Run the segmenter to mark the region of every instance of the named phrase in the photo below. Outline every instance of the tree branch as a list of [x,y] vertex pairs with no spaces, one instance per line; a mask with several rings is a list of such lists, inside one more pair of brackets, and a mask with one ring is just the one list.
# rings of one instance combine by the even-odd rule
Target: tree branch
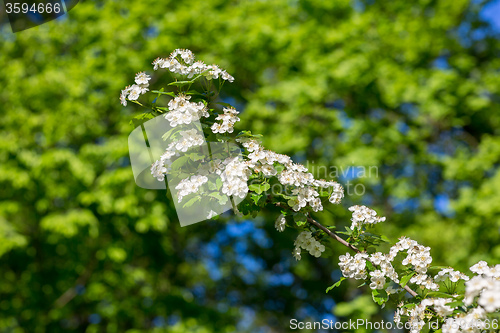
[[[327,235],[337,241],[343,245],[356,252],[357,253],[363,252],[353,245],[349,243],[334,232],[325,227],[315,220],[308,216],[307,218],[308,222],[325,232]],[[404,287],[400,286],[409,293],[412,297],[416,297],[418,294],[409,287],[406,284]],[[282,208],[286,208],[286,207],[279,203],[275,205]]]
[[[361,253],[363,251],[361,251],[356,247],[343,239],[334,232],[325,227],[310,217],[307,217],[308,222],[312,224],[323,231],[329,236],[357,253]],[[415,298],[418,294],[409,287],[406,284],[403,288],[411,295]]]

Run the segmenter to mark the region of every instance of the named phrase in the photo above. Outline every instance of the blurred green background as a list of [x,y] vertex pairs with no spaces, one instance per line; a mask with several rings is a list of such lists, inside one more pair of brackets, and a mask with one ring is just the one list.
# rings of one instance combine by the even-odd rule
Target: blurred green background
[[[135,72],[152,69],[151,61],[178,48],[189,48],[204,62],[220,64],[237,79],[225,88],[224,99],[243,111],[237,128],[263,134],[266,147],[292,156],[323,177],[321,166],[350,171],[335,179],[367,190],[363,197],[353,194],[344,199],[343,208],[357,202],[370,205],[389,219],[376,228],[394,241],[403,234],[431,247],[435,264],[450,265],[467,272],[470,265],[483,259],[493,264],[500,263],[500,43],[500,2],[452,0],[386,1],[365,0],[145,1],[90,1],[78,4],[69,14],[46,24],[13,35],[4,12],[0,13],[0,229],[0,332],[288,332],[290,319],[306,320],[391,319],[392,309],[379,310],[355,280],[325,295],[325,289],[339,279],[338,256],[347,251],[335,246],[333,257],[316,259],[306,255],[297,263],[291,256],[296,230],[275,231],[276,212],[264,212],[253,221],[239,219],[227,213],[220,221],[209,221],[182,228],[165,192],[145,190],[135,186],[128,158],[127,137],[132,130],[129,120],[140,111],[133,104],[123,109],[118,100],[120,89],[132,83]],[[331,207],[316,217],[325,224],[349,225],[345,209]],[[359,176],[364,167],[376,167],[379,172]]]

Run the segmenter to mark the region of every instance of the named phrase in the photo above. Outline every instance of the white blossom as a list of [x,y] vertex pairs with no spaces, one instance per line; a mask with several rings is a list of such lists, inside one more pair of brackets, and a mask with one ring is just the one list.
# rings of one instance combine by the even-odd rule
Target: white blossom
[[204,103],[200,102],[190,102],[191,96],[180,95],[169,101],[168,106],[169,111],[164,115],[165,119],[166,119],[170,122],[170,126],[174,127],[180,124],[189,124],[194,121],[198,120],[202,117],[206,117],[210,116]]
[[293,254],[293,256],[296,260],[300,260],[301,258],[301,248],[299,247],[295,247],[292,254]]
[[479,275],[484,274],[489,271],[488,263],[484,261],[481,261],[470,267],[470,270],[474,273],[478,274]]
[[340,263],[339,261],[339,266],[344,276],[349,278],[362,279],[366,279],[367,275],[366,268],[366,260],[368,259],[368,255],[364,253],[358,253],[352,256],[348,252],[346,255],[342,255],[339,257]]
[[224,108],[223,111],[224,113],[217,116],[215,120],[222,120],[222,123],[214,123],[211,128],[213,133],[232,133],[234,129],[234,123],[240,120],[240,118],[236,116],[238,115],[236,114],[240,113],[233,108]]
[[280,214],[280,215],[277,219],[275,223],[275,227],[279,232],[283,232],[285,230],[286,224],[286,220],[284,215],[282,214]]
[[235,195],[243,199],[249,191],[247,182],[251,173],[247,164],[239,159],[238,158],[234,158],[227,164],[224,170],[221,174],[221,178],[223,182],[222,192],[228,196]]
[[178,195],[178,200],[179,204],[182,201],[183,197],[188,195],[192,193],[197,193],[199,189],[202,185],[208,181],[208,179],[206,176],[196,175],[189,178],[184,179],[174,188],[178,190],[177,197]]
[[384,222],[386,218],[384,217],[378,217],[375,211],[365,206],[356,205],[349,208],[352,213],[352,217],[351,219],[352,223],[350,228],[353,230],[356,228],[360,228],[363,224],[375,224],[380,222]]
[[[296,249],[299,249],[299,255],[300,253],[300,248],[301,248],[309,252],[312,256],[319,257],[325,250],[325,246],[323,245],[313,237],[311,232],[304,231],[299,234],[294,243]],[[294,255],[295,253],[297,251],[294,251]],[[300,255],[299,257],[298,261],[300,259]]]
[[167,170],[167,169],[164,164],[164,161],[160,160],[156,160],[151,167],[151,174],[159,181],[164,181],[165,174]]
[[461,279],[465,281],[466,281],[470,280],[468,276],[462,273],[451,268],[447,268],[440,270],[436,276],[434,277],[434,281],[439,282],[446,281],[444,280],[448,279],[452,282],[457,282]]
[[210,210],[207,216],[207,219],[210,219],[218,215],[215,211],[211,210]]
[[144,72],[140,72],[136,74],[135,81],[137,85],[148,85],[151,78],[151,77]]
[[154,70],[158,70],[159,68],[166,69],[174,73],[188,76],[190,78],[196,75],[202,74],[209,80],[221,78],[223,80],[231,82],[234,82],[234,77],[229,74],[218,66],[216,65],[207,65],[200,61],[196,61],[193,52],[187,49],[177,49],[172,52],[168,58],[158,58],[153,61]]

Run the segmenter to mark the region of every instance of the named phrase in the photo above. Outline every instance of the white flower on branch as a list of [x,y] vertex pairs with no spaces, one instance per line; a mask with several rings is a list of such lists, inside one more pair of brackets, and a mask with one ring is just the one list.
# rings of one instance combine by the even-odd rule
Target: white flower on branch
[[243,199],[247,194],[249,189],[247,184],[249,177],[251,173],[247,164],[239,159],[235,158],[229,162],[224,170],[221,174],[221,178],[223,182],[222,192],[228,196],[235,195]]
[[174,188],[178,190],[178,200],[179,204],[182,201],[183,197],[188,195],[192,193],[197,193],[202,185],[208,181],[208,178],[205,176],[196,175],[183,180]]
[[180,124],[189,124],[203,117],[208,117],[210,113],[208,113],[205,105],[201,102],[190,102],[191,96],[180,95],[169,101],[168,106],[169,111],[163,116],[170,122],[170,126],[174,127]]
[[137,100],[141,94],[143,94],[150,90],[148,88],[149,84],[150,76],[144,72],[140,72],[136,74],[135,80],[136,84],[129,86],[122,90],[120,96],[120,101],[123,106],[127,106],[127,100]]
[[301,259],[301,248],[299,247],[295,247],[292,253],[293,256],[297,261]]
[[[325,250],[325,246],[323,245],[313,237],[311,232],[302,231],[294,242],[295,248],[301,248],[309,252],[312,256],[319,257]],[[297,260],[300,260],[300,255],[299,258],[296,257]]]
[[159,181],[164,181],[165,175],[165,174],[167,171],[167,169],[164,164],[164,161],[160,160],[156,160],[151,167],[151,174]]
[[367,275],[366,268],[366,260],[368,259],[368,255],[364,253],[358,253],[353,256],[346,252],[346,255],[342,255],[339,257],[340,263],[339,261],[339,266],[341,270],[344,277],[359,279],[366,279]]
[[479,275],[484,274],[489,270],[488,263],[484,261],[481,261],[470,267],[470,271]]
[[216,117],[216,120],[222,120],[222,123],[214,123],[211,128],[213,133],[232,133],[234,130],[234,124],[241,119],[237,116],[238,112],[233,108],[224,108],[223,110],[224,114],[221,114]]
[[275,227],[279,232],[283,232],[285,230],[286,224],[286,220],[284,215],[282,214],[280,214],[280,215],[277,219],[275,223]]
[[466,281],[470,280],[468,276],[462,273],[451,268],[447,268],[440,270],[436,276],[434,277],[434,281],[436,282],[440,282],[444,281],[448,279],[452,282],[457,282],[461,279],[465,281]]
[[383,222],[387,219],[384,217],[378,217],[375,211],[365,206],[356,205],[349,208],[352,213],[352,217],[351,219],[352,223],[350,228],[354,231],[354,228],[360,228],[364,224],[375,224],[381,222]]
[[207,216],[207,219],[210,219],[218,215],[215,211],[211,210],[210,210]]
[[136,74],[135,80],[136,84],[141,85],[148,85],[151,78],[151,77],[144,72],[140,72]]
[[369,285],[371,289],[384,289],[384,288],[386,281],[385,277],[381,276],[383,277],[371,277],[371,281],[370,285]]
[[233,82],[235,78],[216,65],[206,65],[200,61],[195,62],[195,56],[190,50],[184,49],[177,49],[172,52],[168,58],[158,58],[153,61],[154,70],[158,70],[159,68],[166,69],[177,74],[186,75],[190,78],[195,75],[204,74],[207,80],[217,79],[220,78],[226,81]]
[[468,305],[472,304],[477,296],[479,296],[477,303],[483,307],[486,312],[494,312],[500,309],[500,277],[496,276],[495,277],[486,275],[491,270],[487,263],[482,261],[471,267],[471,271],[483,274],[474,277],[465,283],[465,296],[464,303]]

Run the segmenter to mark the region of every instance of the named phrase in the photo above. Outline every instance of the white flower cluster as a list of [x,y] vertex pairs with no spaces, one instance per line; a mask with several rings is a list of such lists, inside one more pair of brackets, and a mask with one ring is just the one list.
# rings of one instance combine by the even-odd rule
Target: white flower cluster
[[[410,309],[408,308],[399,307],[396,311],[394,317],[394,322],[399,324],[401,321],[401,316],[408,316],[409,319],[405,327],[410,329],[410,333],[419,333],[425,324],[424,317],[425,319],[425,312],[426,308],[425,304],[421,303]],[[400,306],[404,305],[401,302]]]
[[500,278],[500,263],[495,266],[489,267],[487,262],[483,261],[481,261],[470,267],[470,270],[474,273],[488,277],[495,278]]
[[120,101],[123,106],[127,106],[127,98],[130,100],[137,100],[141,94],[143,94],[150,90],[148,88],[149,84],[149,80],[151,79],[149,75],[145,74],[145,72],[141,72],[136,74],[135,81],[137,83],[127,87],[121,91],[120,97]]
[[239,112],[233,108],[229,108],[224,108],[223,111],[224,113],[217,116],[215,120],[222,120],[222,123],[217,123],[217,122],[212,125],[211,129],[213,133],[232,133],[234,129],[234,125],[238,120],[239,122],[240,118],[236,116]]
[[183,197],[188,195],[192,193],[196,193],[202,185],[208,181],[208,179],[206,176],[196,175],[194,176],[189,177],[191,178],[184,179],[174,188],[178,190],[177,197],[178,195],[178,200],[179,204],[182,201]]
[[320,257],[325,250],[325,246],[323,245],[313,237],[311,232],[303,231],[298,236],[294,243],[295,247],[293,253],[296,260],[300,260],[301,258],[300,253],[301,255],[301,249],[308,251],[312,256],[316,257]]
[[370,288],[373,289],[384,289],[385,283],[386,283],[386,279],[384,273],[380,270],[376,270],[372,272],[370,272],[371,279]]
[[284,215],[282,214],[280,214],[280,215],[275,222],[275,227],[279,232],[283,232],[285,230],[286,224],[286,220]]
[[427,307],[432,306],[433,306],[434,309],[437,315],[441,317],[445,317],[451,315],[456,307],[451,307],[446,304],[448,304],[454,301],[454,299],[450,298],[432,298],[428,299],[425,299],[420,303]]
[[445,317],[453,313],[454,309],[456,309],[445,304],[452,302],[454,300],[450,298],[430,298],[422,300],[419,304],[414,307],[412,309],[400,307],[404,304],[400,304],[395,314],[394,319],[396,323],[401,323],[401,316],[409,316],[408,325],[411,333],[419,333],[425,324],[426,313],[425,311],[428,307],[432,306],[437,315],[441,317]]
[[[397,283],[399,283],[398,275],[388,258],[380,252],[369,255],[365,253],[358,253],[352,256],[348,253],[339,257],[339,266],[344,276],[349,278],[362,279],[366,279],[367,275],[366,262],[369,261],[374,265],[378,265],[380,268],[369,273],[370,277],[370,289],[383,289],[387,281],[386,277]],[[391,287],[386,290],[391,293],[399,292],[401,290]]]
[[477,303],[487,312],[497,312],[500,308],[500,264],[490,268],[487,263],[483,261],[481,261],[470,268],[471,271],[480,275],[475,276],[469,281],[465,283],[465,297],[464,302],[467,306],[474,302],[475,298],[479,296]]
[[391,261],[388,256],[385,255],[380,252],[376,252],[376,253],[370,255],[370,262],[375,265],[379,265],[380,269],[383,274],[383,276],[387,277],[396,283],[399,283],[399,277],[391,263]]
[[[333,192],[329,200],[333,203],[340,203],[341,198],[344,196],[342,186],[337,182],[321,180],[316,180],[306,167],[300,164],[293,163],[290,157],[282,154],[278,154],[272,151],[266,150],[254,139],[238,139],[249,153],[250,167],[256,172],[261,172],[266,176],[277,176],[279,182],[285,186],[293,186],[298,187],[292,190],[292,194],[296,197],[288,201],[293,210],[298,211],[302,208],[308,205],[316,212],[323,210],[323,208],[319,194],[316,188],[324,188],[333,187]],[[285,168],[278,174],[274,164],[276,162],[280,164]]]
[[167,172],[167,168],[165,166],[165,161],[161,159],[156,161],[152,164],[150,171],[151,169],[151,174],[159,181],[164,181],[166,172]]
[[223,171],[225,167],[232,159],[233,158],[228,158],[223,161],[219,159],[213,159],[206,163],[200,166],[198,170],[198,173],[203,175],[214,174],[220,175]]
[[409,282],[412,283],[422,286],[427,289],[435,291],[439,290],[439,284],[435,283],[433,279],[426,274],[417,274],[413,276],[412,276]]
[[189,148],[202,145],[205,141],[204,136],[197,131],[197,129],[190,129],[192,130],[181,131],[180,133],[181,137],[182,138],[170,144],[175,145],[175,149],[182,152],[186,152]]
[[438,274],[434,277],[434,281],[436,282],[440,282],[445,281],[448,279],[452,282],[457,282],[461,279],[465,281],[469,281],[469,277],[463,273],[455,270],[451,268],[445,268],[438,272]]
[[323,208],[320,197],[318,198],[319,194],[314,188],[310,187],[303,187],[297,188],[292,190],[292,194],[297,196],[296,198],[289,200],[289,204],[294,211],[299,211],[303,207],[305,207],[308,203],[315,212],[323,210]]
[[235,195],[243,199],[247,194],[249,189],[247,184],[249,177],[251,174],[248,163],[244,162],[238,158],[233,158],[227,165],[223,172],[221,174],[221,178],[223,182],[222,192],[228,196]]
[[339,183],[335,182],[328,182],[324,181],[325,185],[320,187],[332,187],[333,191],[330,197],[329,196],[329,201],[334,204],[340,204],[341,201],[344,196],[344,190],[342,186]]
[[478,333],[483,332],[487,327],[487,323],[483,320],[486,319],[486,313],[484,309],[478,307],[470,310],[466,313],[461,313],[454,317],[447,318],[441,328],[443,333],[456,333],[463,332]]
[[375,224],[381,222],[383,222],[387,219],[384,217],[378,217],[376,212],[372,209],[365,206],[356,205],[348,208],[352,213],[352,217],[351,219],[352,223],[350,228],[354,231],[354,228],[360,228],[364,224]]
[[189,124],[194,121],[198,120],[201,117],[210,117],[205,104],[201,102],[190,102],[191,96],[179,95],[169,101],[168,106],[169,112],[164,115],[165,119],[166,119],[170,122],[170,126],[174,127],[180,124]]
[[224,70],[216,65],[207,65],[200,61],[194,61],[195,57],[191,50],[184,49],[177,49],[172,52],[168,58],[158,58],[153,61],[154,70],[161,68],[166,69],[174,73],[185,75],[190,78],[196,75],[203,74],[208,79],[216,79],[221,78],[226,81],[233,82],[234,78]]
[[339,261],[339,266],[341,270],[344,277],[358,279],[356,280],[366,279],[367,277],[366,264],[366,260],[370,257],[365,253],[358,253],[352,256],[347,252],[346,255],[342,255],[339,257],[340,263]]
[[405,251],[407,252],[407,256],[402,262],[404,266],[411,264],[417,273],[425,274],[432,261],[432,257],[430,255],[430,247],[425,247],[417,243],[417,242],[406,237],[402,237],[395,245],[391,247],[388,256],[391,261],[395,258],[398,252]]
[[202,145],[205,141],[204,136],[195,129],[183,131],[179,132],[181,138],[177,140],[170,143],[165,152],[161,155],[160,159],[154,162],[151,168],[151,174],[159,181],[163,181],[165,176],[169,169],[168,168],[171,164],[171,159],[173,156],[177,156],[179,151],[186,152],[189,148]]

